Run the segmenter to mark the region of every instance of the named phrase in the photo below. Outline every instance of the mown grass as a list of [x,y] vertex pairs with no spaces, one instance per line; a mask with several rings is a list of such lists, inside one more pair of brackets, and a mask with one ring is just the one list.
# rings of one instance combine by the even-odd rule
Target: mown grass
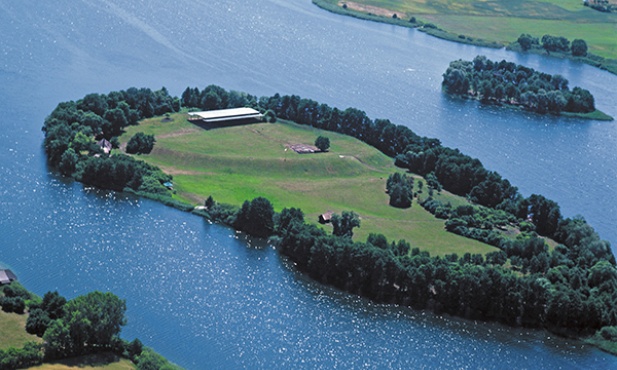
[[21,348],[25,343],[30,341],[41,342],[41,339],[34,335],[32,335],[26,332],[25,327],[26,321],[28,316],[25,314],[21,315],[14,313],[7,313],[0,310],[0,349],[6,349],[9,347]]
[[[328,0],[313,0],[313,2],[330,10],[341,7],[346,2],[348,11],[357,11],[367,6],[389,10],[388,14],[396,13],[399,19],[409,19],[414,16],[422,23],[431,23],[454,35],[463,35],[476,39],[488,40],[506,45],[514,41],[524,32],[537,37],[547,34],[565,37],[569,39],[584,39],[588,43],[590,53],[609,59],[617,59],[617,14],[603,13],[584,6],[580,0],[511,0],[507,1],[471,0],[436,0],[432,1],[418,0],[362,0],[350,1]],[[371,10],[364,10],[365,14]]]
[[[287,207],[301,208],[309,221],[316,223],[319,215],[329,210],[339,213],[344,210],[353,210],[361,216],[361,227],[355,230],[355,240],[365,240],[369,233],[383,233],[390,240],[406,239],[414,246],[429,251],[433,256],[449,253],[486,253],[495,249],[485,244],[444,231],[444,221],[435,218],[416,203],[409,209],[402,210],[389,206],[385,186],[387,176],[399,170],[394,166],[393,160],[375,149],[351,137],[286,122],[245,125],[207,130],[188,122],[183,114],[174,114],[171,122],[162,122],[161,118],[146,119],[139,126],[129,127],[120,140],[125,143],[134,134],[139,131],[155,135],[157,141],[153,153],[140,157],[174,176],[175,197],[199,205],[210,195],[219,202],[241,205],[243,201],[263,196],[269,199],[277,211]],[[298,154],[285,147],[290,144],[312,144],[318,135],[330,137],[331,147],[328,153]],[[465,200],[445,192],[438,197],[454,204],[463,204]]]
[[136,369],[135,365],[130,361],[126,359],[122,359],[115,355],[108,353],[103,353],[101,354],[83,356],[61,360],[52,363],[48,363],[33,367],[30,367],[29,370],[72,370],[76,369],[93,370],[131,370]]

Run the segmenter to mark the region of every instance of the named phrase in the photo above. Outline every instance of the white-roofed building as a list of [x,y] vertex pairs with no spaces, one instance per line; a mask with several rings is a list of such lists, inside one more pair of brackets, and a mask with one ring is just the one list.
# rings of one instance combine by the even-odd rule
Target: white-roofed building
[[9,284],[13,281],[18,279],[17,278],[14,273],[10,270],[6,269],[1,269],[0,272],[0,285]]
[[189,120],[194,121],[201,121],[205,123],[222,123],[253,122],[260,121],[263,119],[263,115],[255,109],[245,107],[243,108],[237,108],[217,110],[193,112],[189,112]]

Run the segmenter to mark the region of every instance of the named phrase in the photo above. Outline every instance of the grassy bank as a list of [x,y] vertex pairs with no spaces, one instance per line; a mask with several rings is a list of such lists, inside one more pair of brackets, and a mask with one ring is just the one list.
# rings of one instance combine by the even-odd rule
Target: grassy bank
[[[245,200],[263,196],[269,199],[278,212],[285,207],[298,207],[304,211],[308,220],[316,223],[319,215],[329,210],[339,213],[344,210],[354,210],[362,217],[361,227],[354,232],[358,240],[363,240],[371,233],[382,233],[391,240],[406,239],[414,246],[428,251],[433,255],[443,255],[449,253],[485,253],[496,250],[485,244],[444,231],[444,221],[435,218],[416,203],[409,209],[398,209],[389,206],[385,186],[387,176],[399,170],[393,164],[393,160],[370,146],[351,137],[291,123],[264,123],[207,130],[188,122],[185,114],[174,114],[170,122],[163,122],[160,117],[142,121],[139,126],[128,127],[126,133],[119,139],[125,143],[136,131],[154,134],[157,140],[153,153],[140,157],[174,176],[175,198],[200,206],[210,194],[219,202],[240,205]],[[287,147],[292,144],[312,144],[318,135],[328,136],[332,144],[328,153],[298,154]],[[465,203],[466,199],[443,192],[437,199],[457,205]],[[420,197],[427,197],[426,185]]]
[[79,368],[77,369],[92,370],[132,370],[137,368],[130,360],[122,359],[115,355],[108,353],[103,353],[101,354],[82,356],[48,363],[33,367],[28,368],[28,370],[69,370]]
[[[328,0],[312,0],[315,4],[329,11],[371,20],[416,27],[435,36],[452,41],[485,46],[504,46],[514,42],[523,32],[539,38],[546,34],[565,37],[570,40],[583,39],[587,42],[591,56],[587,58],[575,58],[581,61],[617,74],[617,38],[614,33],[617,26],[617,14],[603,13],[584,6],[580,0],[533,0],[529,1],[519,0],[501,2],[462,0],[437,0],[429,2],[418,0],[393,1],[385,0],[364,0],[350,1]],[[426,24],[432,24],[437,28],[426,28]],[[409,22],[412,17],[416,19],[415,23]]]
[[21,348],[27,342],[35,341],[36,342],[42,342],[41,338],[27,333],[25,329],[26,321],[28,316],[24,314],[8,313],[0,310],[0,349],[5,350],[10,347]]

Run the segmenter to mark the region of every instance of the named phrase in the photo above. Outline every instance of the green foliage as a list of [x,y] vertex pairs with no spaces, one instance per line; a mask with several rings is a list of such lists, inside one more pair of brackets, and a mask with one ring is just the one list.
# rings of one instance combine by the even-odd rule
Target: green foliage
[[142,178],[142,182],[138,189],[139,192],[169,196],[169,190],[164,186],[162,184],[158,179],[151,176],[146,176]]
[[144,349],[143,343],[137,338],[130,342],[127,348],[127,352],[129,357],[133,362],[137,362],[137,361],[139,357],[142,353]]
[[269,109],[263,115],[265,121],[269,123],[274,123],[277,121],[277,117],[276,114],[273,110]]
[[[141,183],[141,175],[152,175],[153,168],[140,168],[127,164],[125,159],[115,155],[109,162],[91,161],[93,155],[102,153],[95,144],[93,135],[97,135],[96,140],[104,138],[110,139],[113,147],[118,147],[118,136],[127,125],[135,124],[141,118],[179,110],[179,99],[170,97],[165,87],[158,91],[130,88],[124,91],[112,92],[108,95],[100,94],[89,94],[79,101],[60,103],[46,119],[43,128],[45,134],[44,147],[50,163],[55,166],[66,176],[74,175],[81,181],[104,188],[121,190],[128,185],[127,177],[134,177],[130,185],[136,191]],[[144,151],[154,141],[147,138]],[[118,175],[119,180],[110,179],[109,174]],[[120,167],[118,173],[113,173],[117,165]],[[102,164],[106,168],[99,168]],[[94,174],[87,173],[94,170]],[[133,172],[127,173],[127,169]]]
[[2,296],[4,297],[0,297],[0,306],[2,306],[2,310],[8,313],[15,312],[13,313],[24,314],[26,306],[24,300],[21,296],[14,297]]
[[7,370],[23,369],[41,364],[43,359],[42,348],[40,344],[33,342],[28,342],[20,349],[14,348],[12,347],[6,350],[0,350],[0,369]]
[[153,148],[156,141],[153,135],[148,135],[141,132],[137,132],[128,142],[126,148],[126,152],[130,154],[147,154],[151,152]]
[[603,327],[600,331],[600,335],[606,340],[615,341],[617,341],[617,327],[613,326],[607,326]]
[[42,309],[38,308],[29,311],[29,315],[26,324],[26,331],[31,334],[37,335],[41,338],[51,323],[51,320],[47,312]]
[[[472,61],[465,61],[459,60],[451,62],[443,77],[442,87],[447,93],[467,97],[511,105],[521,105],[527,109],[542,114],[549,113],[558,114],[562,112],[579,113],[587,113],[595,111],[593,96],[586,90],[576,87],[571,92],[568,88],[568,81],[561,75],[552,76],[526,67],[505,61],[497,62],[488,60],[483,56],[478,56]],[[560,51],[564,48],[569,49],[569,40],[545,35],[542,40],[543,44],[547,51]],[[522,35],[519,41],[533,46],[535,41],[529,39],[528,35]],[[581,43],[577,41],[576,47],[582,49]]]
[[322,136],[318,136],[314,143],[315,145],[320,151],[325,152],[329,149],[330,145],[330,140],[328,137]]
[[274,210],[272,205],[268,199],[261,197],[257,197],[250,202],[246,200],[238,213],[234,225],[238,229],[246,232],[251,235],[258,237],[265,238],[271,235],[274,229]]
[[331,221],[333,228],[333,235],[337,236],[351,239],[353,235],[353,228],[360,227],[360,218],[355,212],[351,211],[343,211],[341,215],[335,214],[332,216]]
[[564,37],[558,36],[553,36],[546,34],[541,39],[543,49],[544,48],[547,52],[554,52],[558,51],[562,52],[566,52],[570,50],[570,41]]
[[584,40],[580,39],[576,39],[572,41],[571,48],[571,52],[573,56],[586,56],[587,54],[588,48],[587,44]]
[[413,178],[404,174],[402,175],[398,172],[389,176],[386,185],[387,192],[390,196],[389,204],[394,207],[403,208],[407,208],[411,207],[413,196]]
[[125,301],[120,299],[112,293],[103,293],[96,291],[68,301],[64,306],[64,317],[53,321],[43,336],[45,343],[45,356],[50,359],[61,358],[89,353],[95,350],[104,349],[111,349],[113,343],[121,328],[126,322],[124,316],[126,309]]
[[301,209],[295,208],[284,208],[280,213],[275,216],[275,233],[279,235],[283,235],[293,228],[304,223],[304,214]]
[[521,34],[518,39],[517,41],[520,45],[523,51],[526,51],[537,45],[539,45],[539,39],[535,38],[528,34]]
[[145,348],[137,358],[136,366],[138,370],[176,370],[181,369],[177,366],[172,364],[167,360],[163,357],[149,348]]

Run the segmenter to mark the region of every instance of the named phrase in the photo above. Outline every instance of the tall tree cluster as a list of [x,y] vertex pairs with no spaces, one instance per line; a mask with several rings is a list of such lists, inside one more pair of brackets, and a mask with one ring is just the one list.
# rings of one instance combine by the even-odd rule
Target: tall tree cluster
[[[107,94],[88,94],[82,100],[60,103],[45,120],[43,130],[45,134],[44,147],[50,163],[56,166],[65,176],[72,176],[89,185],[120,191],[127,188],[137,191],[152,190],[152,182],[147,179],[156,179],[159,183],[151,192],[165,194],[164,182],[170,181],[171,177],[164,174],[157,168],[122,154],[107,155],[95,142],[105,139],[117,145],[118,141],[117,136],[121,134],[126,126],[135,124],[141,119],[180,110],[180,100],[170,96],[165,88],[155,91],[148,89],[130,88],[124,91],[118,91]],[[141,134],[134,137],[129,148],[136,153],[147,153],[152,149],[155,139],[149,135]]]
[[543,114],[548,113],[559,114],[560,112],[585,113],[593,112],[595,108],[594,98],[589,91],[576,87],[570,91],[568,87],[568,80],[560,75],[551,75],[503,60],[499,62],[489,60],[483,56],[478,56],[472,61],[459,60],[451,62],[443,77],[442,87],[449,94],[475,98],[485,101],[492,101],[505,104],[522,106],[531,111]]

